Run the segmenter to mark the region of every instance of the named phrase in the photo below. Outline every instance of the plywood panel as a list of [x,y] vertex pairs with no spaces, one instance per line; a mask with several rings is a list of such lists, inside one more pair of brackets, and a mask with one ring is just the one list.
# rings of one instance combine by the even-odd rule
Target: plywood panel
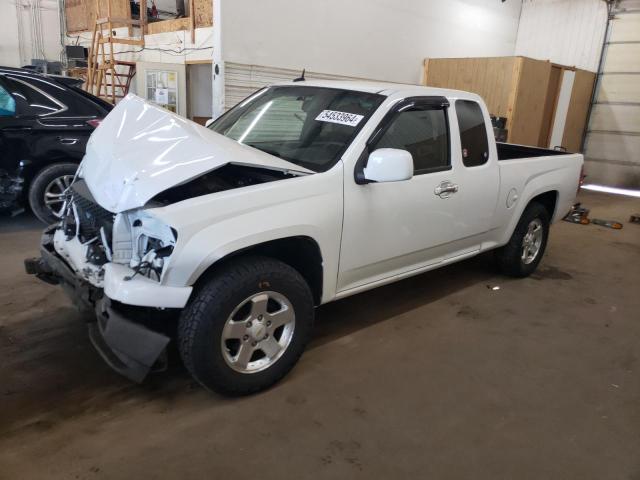
[[196,27],[207,27],[213,25],[213,4],[212,0],[194,0],[195,19],[195,23]]
[[86,0],[66,0],[65,5],[65,10],[67,29],[68,32],[77,32],[87,30],[89,30]]
[[622,105],[596,104],[592,110],[590,128],[592,130],[620,131],[627,132],[640,133],[640,105]]
[[508,136],[508,142],[529,145],[537,145],[542,124],[546,95],[550,78],[551,68],[550,62],[540,61],[526,58],[522,58],[520,67],[519,78]]
[[[612,44],[607,48],[604,68],[604,72],[640,72],[640,44]],[[636,37],[640,38],[640,32],[638,32]]]
[[544,109],[539,138],[538,142],[538,146],[545,147],[549,147],[551,128],[553,124],[554,116],[560,88],[560,82],[562,75],[562,67],[552,65],[545,101]]
[[638,75],[621,75],[604,75],[600,84],[600,88],[598,94],[598,102],[631,102],[640,103],[640,89],[639,87],[640,79]]
[[582,140],[586,126],[589,107],[595,79],[595,73],[582,70],[576,70],[575,77],[566,119],[562,143],[569,151],[574,152],[580,151]]
[[[67,17],[67,31],[71,33],[89,30],[93,29],[95,18],[107,17],[108,8],[107,4],[107,0],[66,0],[65,5],[65,13]],[[128,0],[111,0],[111,18],[130,18],[130,4]],[[114,27],[125,26],[122,24],[113,23]]]
[[634,41],[638,39],[638,32],[640,32],[640,14],[636,13],[637,14],[627,14],[619,15],[612,21],[611,28],[611,33],[609,41],[613,42],[630,41]]
[[484,99],[491,114],[504,117],[509,117],[510,113],[509,95],[513,84],[513,78],[514,66],[517,60],[515,57],[489,57],[491,58],[428,59],[425,64],[424,84],[433,87],[457,89],[476,93]]
[[153,34],[169,32],[184,30],[190,30],[190,18],[178,18],[180,19],[163,20],[163,21],[148,23],[147,28],[147,34]]

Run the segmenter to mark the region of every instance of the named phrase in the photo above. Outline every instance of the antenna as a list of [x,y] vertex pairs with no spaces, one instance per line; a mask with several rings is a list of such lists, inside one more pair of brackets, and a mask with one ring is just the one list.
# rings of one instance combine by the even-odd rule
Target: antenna
[[303,68],[301,75],[301,76],[293,80],[293,82],[296,82],[305,81],[305,75],[306,69]]

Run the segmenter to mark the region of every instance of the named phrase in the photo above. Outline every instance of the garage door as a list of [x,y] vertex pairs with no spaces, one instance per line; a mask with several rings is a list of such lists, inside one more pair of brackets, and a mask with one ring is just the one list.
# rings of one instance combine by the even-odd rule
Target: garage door
[[606,45],[588,132],[585,147],[585,164],[588,183],[594,183],[633,188],[640,188],[640,0],[621,0],[614,10]]
[[[257,90],[263,87],[274,83],[292,80],[300,76],[302,70],[296,70],[272,67],[241,64],[229,62],[225,62],[225,109],[229,109]],[[311,79],[355,80],[356,78],[335,75],[307,72],[304,78]]]

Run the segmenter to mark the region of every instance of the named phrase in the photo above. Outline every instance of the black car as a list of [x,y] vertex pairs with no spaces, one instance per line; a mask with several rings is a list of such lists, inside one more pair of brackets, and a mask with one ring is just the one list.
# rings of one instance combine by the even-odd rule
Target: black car
[[56,221],[62,210],[64,199],[63,193],[69,185],[84,154],[87,141],[93,130],[112,108],[112,105],[80,89],[81,81],[74,78],[46,75],[23,69],[0,67],[0,211],[17,212],[28,203],[34,213],[40,220],[49,223]]

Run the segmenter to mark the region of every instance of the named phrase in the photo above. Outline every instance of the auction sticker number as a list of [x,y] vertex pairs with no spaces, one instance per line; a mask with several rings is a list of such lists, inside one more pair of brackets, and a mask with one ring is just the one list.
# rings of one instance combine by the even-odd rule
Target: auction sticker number
[[344,112],[328,110],[323,110],[314,120],[345,125],[353,127],[357,126],[364,117],[361,115]]

